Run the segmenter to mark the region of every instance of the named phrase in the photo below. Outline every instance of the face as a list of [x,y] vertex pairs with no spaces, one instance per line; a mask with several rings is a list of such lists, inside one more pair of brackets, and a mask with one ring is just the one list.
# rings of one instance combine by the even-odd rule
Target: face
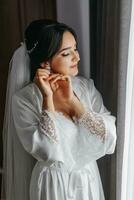
[[58,73],[66,75],[74,76],[78,74],[78,63],[80,59],[78,51],[76,45],[77,47],[76,41],[73,35],[69,32],[65,32],[63,35],[62,44],[60,49],[53,57],[50,62],[50,64],[51,68],[54,73]]

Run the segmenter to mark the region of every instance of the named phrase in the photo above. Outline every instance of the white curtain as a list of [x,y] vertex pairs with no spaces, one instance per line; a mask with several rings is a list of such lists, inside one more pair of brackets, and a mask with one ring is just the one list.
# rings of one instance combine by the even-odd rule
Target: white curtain
[[[131,12],[130,26],[129,35],[128,55],[127,69],[126,80],[126,86],[125,90],[126,90],[125,108],[124,133],[123,151],[123,155],[122,158],[117,155],[117,159],[122,159],[122,166],[120,169],[121,171],[119,172],[121,177],[121,189],[120,194],[117,199],[120,200],[133,200],[134,198],[134,1],[132,1]],[[117,186],[117,194],[118,192],[118,184]],[[119,177],[118,173],[116,177]]]
[[121,195],[121,200],[133,200],[134,198],[134,1],[132,1],[132,9],[131,14],[130,31],[129,39],[128,58],[127,74],[126,81],[126,96],[125,115],[125,127],[124,146],[123,156],[122,175]]
[[83,0],[85,1],[79,0],[56,0],[57,14],[57,18],[59,21],[67,24],[74,28],[78,36],[78,45],[81,59],[79,67],[80,74],[83,75],[88,78],[90,77],[90,36],[89,31],[90,33],[89,24],[89,2],[90,4],[89,0]]

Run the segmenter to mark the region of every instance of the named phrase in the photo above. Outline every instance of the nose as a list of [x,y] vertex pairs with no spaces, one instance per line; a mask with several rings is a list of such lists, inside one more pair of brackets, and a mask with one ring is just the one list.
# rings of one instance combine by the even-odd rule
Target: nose
[[76,52],[73,52],[73,56],[72,60],[78,62],[80,61],[80,57],[78,51],[74,51]]

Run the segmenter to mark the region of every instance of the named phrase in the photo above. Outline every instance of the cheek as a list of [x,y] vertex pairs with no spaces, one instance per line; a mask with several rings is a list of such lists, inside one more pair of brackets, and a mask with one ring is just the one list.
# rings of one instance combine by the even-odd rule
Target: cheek
[[58,60],[54,60],[51,64],[52,69],[54,72],[66,74],[67,73],[69,69],[70,63],[68,59],[56,59]]

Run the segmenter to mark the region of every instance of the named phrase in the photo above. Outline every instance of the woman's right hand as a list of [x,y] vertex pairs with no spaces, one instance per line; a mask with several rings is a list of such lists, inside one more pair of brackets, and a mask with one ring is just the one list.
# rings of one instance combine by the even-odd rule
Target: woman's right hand
[[53,80],[57,79],[56,80],[60,79],[61,75],[59,74],[51,74],[49,70],[40,68],[38,68],[35,75],[33,82],[38,86],[43,96],[45,96],[49,97],[53,95],[53,93],[58,87],[57,83]]
[[49,77],[50,73],[50,71],[46,69],[38,68],[37,70],[34,78],[33,81],[39,88],[43,96],[51,96],[53,93],[50,86],[49,81],[46,79]]

